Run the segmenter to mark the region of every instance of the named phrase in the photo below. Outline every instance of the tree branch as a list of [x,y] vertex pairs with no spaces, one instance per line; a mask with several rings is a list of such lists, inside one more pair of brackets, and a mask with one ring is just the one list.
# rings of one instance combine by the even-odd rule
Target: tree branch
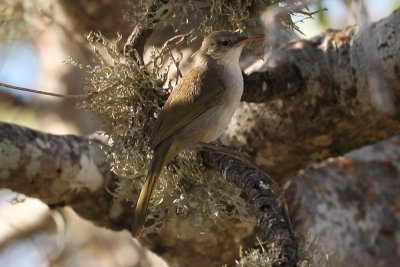
[[270,185],[271,177],[255,168],[238,159],[231,156],[222,155],[215,151],[208,151],[203,153],[203,159],[206,165],[210,166],[215,169],[220,171],[223,177],[240,188],[247,196],[253,208],[259,226],[266,237],[268,244],[274,244],[274,248],[278,251],[279,258],[275,261],[273,266],[296,266],[298,245],[288,224],[282,215],[274,193]]
[[124,46],[124,53],[126,57],[134,58],[135,57],[135,53],[134,51],[136,50],[141,61],[143,62],[143,56],[145,43],[150,36],[153,32],[153,30],[151,29],[142,28],[138,26],[136,26],[127,40],[127,41]]
[[368,266],[374,262],[378,262],[382,266],[397,266],[400,259],[400,254],[396,253],[400,245],[400,241],[397,237],[400,233],[400,152],[400,135],[393,138],[352,152],[336,159],[331,159],[313,165],[298,173],[291,181],[285,194],[291,207],[290,213],[295,226],[296,232],[309,236],[309,240],[314,240],[315,246],[324,249],[315,251],[313,258],[330,259],[329,265],[351,262],[351,266]]
[[[115,230],[130,229],[132,216],[131,204],[114,200],[110,192],[116,187],[117,179],[109,169],[104,152],[97,147],[103,144],[98,141],[70,135],[58,136],[43,133],[20,126],[0,122],[0,187],[5,187],[40,199],[51,207],[70,206],[81,216],[98,224]],[[241,161],[228,156],[221,156],[217,153],[209,152],[206,158],[207,164],[216,168],[222,173],[224,177],[238,186],[247,194],[252,204],[261,229],[267,235],[267,240],[274,243],[276,248],[281,250],[277,266],[295,265],[297,254],[297,244],[289,228],[281,214],[273,192],[269,186],[266,175]]]
[[99,225],[118,230],[125,228],[129,230],[131,223],[131,203],[114,201],[113,197],[106,189],[112,191],[116,186],[117,179],[111,171],[104,152],[99,149],[100,141],[70,135],[60,136],[47,134],[19,126],[0,122],[0,186],[40,199],[51,207],[70,206],[81,216]]
[[384,105],[398,107],[400,96],[400,24],[400,8],[388,17],[363,29],[353,26],[341,31],[331,30],[309,40],[298,40],[284,46],[272,54],[273,62],[263,64],[264,71],[255,72],[245,76],[245,91],[241,100],[255,103],[242,103],[232,120],[227,132],[223,138],[224,142],[249,154],[252,161],[283,183],[298,171],[313,162],[322,160],[331,156],[336,156],[375,142],[389,138],[400,133],[400,128],[398,111],[390,116],[382,112]]
[[[312,90],[318,89],[325,92],[324,96],[332,98],[342,95],[357,99],[363,104],[369,104],[371,99],[363,97],[370,95],[370,72],[364,68],[370,65],[371,52],[364,51],[366,39],[373,44],[373,48],[378,50],[378,63],[385,66],[384,78],[388,83],[388,87],[394,91],[400,90],[400,68],[398,62],[400,62],[400,45],[396,40],[400,40],[400,31],[396,31],[400,21],[400,9],[397,9],[392,15],[376,23],[371,24],[368,28],[362,29],[356,24],[343,30],[329,30],[311,39],[300,39],[287,44],[274,53],[272,57],[277,61],[271,66],[267,66],[268,60],[264,65],[265,71],[257,71],[244,76],[245,86],[242,101],[254,103],[263,103],[291,96],[300,97],[309,97]],[[352,104],[342,99],[335,99],[345,106]],[[396,96],[400,95],[397,91]]]

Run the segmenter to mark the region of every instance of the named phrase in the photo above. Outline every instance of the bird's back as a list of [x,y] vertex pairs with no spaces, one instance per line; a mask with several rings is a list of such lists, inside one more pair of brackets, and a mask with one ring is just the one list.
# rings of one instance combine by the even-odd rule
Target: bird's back
[[221,78],[208,68],[200,67],[194,67],[180,80],[167,100],[160,113],[155,126],[151,140],[151,145],[153,149],[161,142],[184,127],[191,123],[202,114],[222,101],[225,94],[226,89]]

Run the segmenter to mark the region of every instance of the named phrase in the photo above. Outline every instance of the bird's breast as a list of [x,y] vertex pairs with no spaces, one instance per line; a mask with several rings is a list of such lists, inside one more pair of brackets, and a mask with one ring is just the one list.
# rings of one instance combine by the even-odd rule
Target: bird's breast
[[227,64],[224,66],[222,79],[224,84],[226,88],[227,98],[229,100],[231,100],[237,104],[238,104],[242,95],[243,91],[243,78],[241,70],[238,61],[237,63],[233,62],[234,63]]
[[221,102],[203,114],[204,126],[205,132],[204,136],[201,141],[204,142],[210,142],[216,140],[224,132],[230,121],[240,101],[243,91],[243,78],[241,70],[238,63],[232,62],[234,63],[225,65],[222,71],[222,76],[221,78],[224,84],[226,91]]

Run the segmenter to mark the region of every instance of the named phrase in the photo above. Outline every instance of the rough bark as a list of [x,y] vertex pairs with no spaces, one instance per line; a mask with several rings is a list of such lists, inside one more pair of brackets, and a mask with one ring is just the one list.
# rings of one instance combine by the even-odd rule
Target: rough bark
[[[99,147],[101,142],[71,135],[63,136],[57,136],[43,133],[19,126],[0,122],[0,187],[5,187],[40,199],[52,208],[70,206],[81,216],[101,226],[117,230],[126,229],[131,230],[132,208],[129,203],[118,201],[114,199],[111,193],[119,180],[111,172],[104,153]],[[268,241],[274,244],[279,253],[279,257],[276,261],[276,266],[294,266],[297,258],[297,243],[288,225],[282,216],[274,193],[269,185],[270,181],[265,174],[241,161],[227,156],[219,156],[218,152],[210,151],[206,155],[207,164],[219,170],[225,178],[241,188],[247,195],[252,205],[262,232],[266,235]],[[206,261],[214,265],[216,261],[214,257],[226,250],[227,245],[230,244],[230,251],[224,259],[232,260],[233,255],[237,255],[237,247],[240,242],[234,241],[235,234],[231,233],[222,240],[224,246],[219,249],[212,244],[203,244],[202,248],[203,252],[213,246],[214,252],[208,252],[209,258],[192,266],[200,266]],[[173,239],[178,238],[177,242],[182,242],[178,233],[171,235],[165,228],[160,238],[146,238],[146,242],[156,250],[162,247],[167,248]],[[183,254],[196,246],[197,238],[190,241],[191,245],[181,249],[178,253]],[[226,232],[225,228],[216,230],[216,245],[220,242],[220,237],[224,236],[221,231]],[[225,226],[230,225],[229,229],[234,229],[238,222],[228,221]],[[195,255],[175,260],[186,262],[188,258],[195,258]],[[172,247],[172,254],[177,250]],[[214,231],[207,235],[215,235]],[[167,241],[161,238],[167,236]]]
[[51,207],[70,206],[81,216],[99,225],[112,229],[129,229],[131,224],[131,203],[115,202],[112,195],[106,189],[112,191],[116,186],[117,179],[110,170],[104,152],[100,150],[98,141],[70,135],[60,136],[46,134],[23,127],[0,122],[0,187],[8,188],[13,190],[41,200]]
[[243,190],[251,203],[259,226],[265,235],[265,239],[269,245],[273,244],[277,252],[278,257],[272,266],[296,266],[298,246],[293,234],[288,224],[282,215],[281,210],[277,202],[275,194],[270,185],[272,178],[266,174],[251,166],[246,165],[242,161],[230,156],[222,155],[212,151],[205,153],[204,158],[206,164],[210,164],[214,168],[220,171],[225,178]]
[[329,254],[329,266],[341,266],[345,263],[350,266],[397,266],[400,259],[400,201],[400,135],[390,140],[371,145],[350,153],[341,158],[328,160],[312,166],[301,172],[291,180],[286,196],[289,203],[293,223],[297,232],[301,232],[309,236],[318,248],[315,252],[315,257],[326,258],[325,254]]
[[[297,231],[310,233],[312,239],[318,237],[316,242],[321,253],[329,252],[332,265],[348,262],[365,266],[381,262],[379,266],[393,266],[399,259],[396,251],[400,246],[395,236],[399,234],[400,224],[399,216],[400,160],[398,151],[400,146],[399,136],[391,140],[361,149],[336,160],[332,159],[309,168],[294,178],[286,193],[286,197],[289,201],[292,220]],[[30,195],[39,197],[51,206],[69,205],[84,217],[103,226],[115,229],[130,228],[131,214],[129,205],[118,207],[105,189],[106,184],[111,191],[114,179],[108,169],[103,152],[94,145],[89,144],[88,139],[72,136],[56,136],[44,134],[21,127],[2,123],[0,134],[0,186],[10,188]],[[231,174],[232,159],[224,157],[213,163],[236,183],[244,183],[240,177],[246,176],[253,178],[258,175],[245,170]],[[259,182],[250,182],[243,186],[248,188],[248,195],[258,195],[263,198],[269,195],[258,194],[256,190],[262,190],[264,186],[256,186]],[[155,247],[166,248],[168,243],[157,243]],[[250,196],[256,208],[258,201]],[[112,215],[121,214],[121,210],[127,211],[118,217]],[[98,178],[85,180],[76,177],[87,178]],[[20,140],[12,144],[11,140]],[[258,217],[264,217],[261,212]]]
[[[267,170],[275,177],[281,177],[281,183],[300,169],[315,161],[334,155],[340,155],[353,149],[398,134],[400,127],[396,118],[384,115],[377,110],[372,102],[368,66],[377,64],[381,68],[386,87],[392,92],[394,104],[398,103],[399,87],[399,42],[399,9],[391,16],[363,30],[356,27],[351,27],[343,31],[331,31],[308,41],[300,40],[287,45],[275,52],[275,65],[266,67],[265,71],[255,72],[245,77],[245,93],[242,100],[258,103],[244,103],[232,122],[224,140],[248,153],[257,164]],[[45,194],[48,203],[54,206],[67,204],[82,212],[86,218],[113,229],[130,228],[130,216],[121,215],[115,221],[110,220],[109,213],[112,208],[111,196],[104,194],[104,186],[108,183],[102,183],[103,189],[94,190],[99,193],[94,203],[98,204],[98,209],[91,208],[90,196],[79,190],[66,190],[63,194],[63,202],[58,201],[49,193]],[[368,39],[376,49],[379,57],[377,62],[370,63],[364,44]],[[4,143],[5,147],[11,147],[10,155],[24,155],[26,148],[19,145]],[[54,185],[49,179],[37,182],[29,180],[38,191],[51,189],[42,185]],[[22,181],[18,182],[7,180],[11,186],[23,187]],[[70,36],[64,34],[62,46],[71,42]],[[73,151],[76,145],[57,143]],[[44,165],[48,169],[47,173],[57,172],[57,168]],[[19,172],[14,168],[7,168],[7,172],[1,174],[6,176],[8,171]],[[80,88],[75,82],[70,82],[69,86]],[[76,186],[75,176],[71,176],[72,185]],[[122,211],[130,212],[125,203]],[[25,188],[27,194],[35,192],[31,189]],[[80,158],[75,156],[74,162],[80,162]],[[58,155],[72,153],[60,151]],[[12,158],[2,156],[4,161]],[[122,212],[116,208],[118,216]]]
[[[393,136],[400,133],[400,126],[397,113],[391,117],[381,112],[374,103],[377,90],[387,90],[392,96],[393,106],[398,107],[400,90],[400,8],[388,17],[363,29],[353,26],[341,31],[330,30],[309,40],[299,40],[289,43],[273,53],[274,64],[266,63],[257,71],[245,76],[245,92],[241,100],[254,103],[243,103],[236,113],[223,139],[225,143],[249,153],[253,161],[282,183],[294,175],[297,171],[313,162],[332,156],[342,155],[352,150]],[[375,77],[376,71],[380,76],[376,78],[383,83],[384,87],[375,88],[375,84],[371,77]],[[371,62],[371,54],[376,54],[376,58]]]

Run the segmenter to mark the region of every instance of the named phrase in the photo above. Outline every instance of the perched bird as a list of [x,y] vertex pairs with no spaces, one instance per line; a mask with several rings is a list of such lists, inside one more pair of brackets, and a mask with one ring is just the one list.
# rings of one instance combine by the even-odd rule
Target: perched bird
[[243,78],[239,63],[239,59],[243,46],[249,41],[261,38],[265,35],[256,35],[249,37],[233,31],[217,31],[208,35],[204,40],[201,47],[197,53],[194,66],[178,83],[170,95],[162,109],[157,120],[151,140],[151,147],[154,153],[146,181],[141,191],[134,214],[132,232],[133,236],[139,236],[143,228],[151,195],[157,179],[164,165],[173,159],[181,150],[193,148],[200,142],[210,142],[216,140],[224,131],[231,119],[240,101],[243,90]]

